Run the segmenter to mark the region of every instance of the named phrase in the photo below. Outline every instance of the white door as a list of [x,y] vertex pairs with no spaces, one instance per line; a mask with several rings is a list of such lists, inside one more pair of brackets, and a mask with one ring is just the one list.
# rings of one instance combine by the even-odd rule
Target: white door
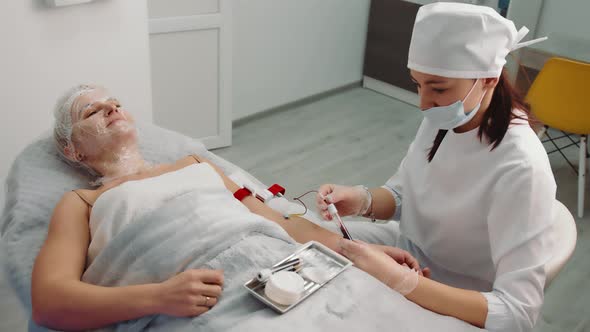
[[154,122],[161,127],[176,131],[191,137],[201,139],[208,148],[214,148],[231,145],[231,87],[232,69],[231,0],[148,0],[150,44]]

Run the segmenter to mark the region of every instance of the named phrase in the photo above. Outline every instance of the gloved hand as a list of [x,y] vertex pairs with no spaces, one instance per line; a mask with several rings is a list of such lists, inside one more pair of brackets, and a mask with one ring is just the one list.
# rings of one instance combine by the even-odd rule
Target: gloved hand
[[[418,260],[414,257],[408,252],[402,249],[395,247],[383,245],[373,244],[367,244],[370,248],[384,253],[395,260],[400,265],[409,267],[410,269],[417,270],[420,275],[430,279],[431,271],[428,267],[421,269]],[[362,241],[356,241],[362,243]]]
[[382,251],[372,248],[366,243],[340,239],[338,246],[338,251],[352,261],[355,266],[363,270],[393,289],[405,296],[410,293],[417,287],[419,279],[419,272],[408,267],[401,265],[391,257]]
[[318,213],[326,220],[332,220],[332,218],[328,211],[328,204],[333,202],[336,207],[340,216],[359,215],[365,214],[370,206],[370,196],[363,186],[346,186],[331,184],[324,184],[318,189],[318,193],[316,196],[316,204]]

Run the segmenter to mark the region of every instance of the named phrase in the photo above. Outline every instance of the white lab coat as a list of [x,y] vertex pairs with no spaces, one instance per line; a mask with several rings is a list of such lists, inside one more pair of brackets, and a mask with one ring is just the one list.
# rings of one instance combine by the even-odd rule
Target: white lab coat
[[494,150],[477,136],[478,129],[459,134],[449,130],[431,163],[426,158],[438,131],[424,119],[398,171],[383,187],[400,196],[402,208],[398,246],[415,255],[423,266],[431,267],[433,279],[452,286],[480,291],[488,301],[488,314],[485,326],[489,331],[529,331],[534,326],[542,306],[545,277],[544,266],[551,257],[554,243],[550,230],[553,222],[553,204],[555,199],[556,185],[545,150],[526,120],[514,120],[500,145]]

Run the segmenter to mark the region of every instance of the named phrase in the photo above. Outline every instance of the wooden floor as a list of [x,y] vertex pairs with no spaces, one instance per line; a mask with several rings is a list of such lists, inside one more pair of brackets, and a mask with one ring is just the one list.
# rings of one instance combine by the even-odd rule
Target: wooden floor
[[[362,88],[355,88],[307,104],[271,114],[237,126],[233,131],[233,145],[229,148],[219,149],[214,152],[245,169],[267,184],[278,183],[287,188],[287,197],[291,198],[317,188],[321,183],[360,184],[375,186],[383,184],[396,170],[416,132],[423,115],[414,107]],[[590,306],[590,237],[587,232],[590,221],[590,193],[586,195],[586,217],[578,221],[579,238],[576,253],[548,290],[542,316],[535,331],[590,331],[590,322],[588,314]],[[0,331],[26,331],[24,315],[15,298],[0,277]],[[558,197],[575,215],[576,189],[576,176],[557,154],[550,156],[558,184]],[[312,207],[314,198],[310,194],[305,201]],[[576,161],[577,152],[567,151]]]

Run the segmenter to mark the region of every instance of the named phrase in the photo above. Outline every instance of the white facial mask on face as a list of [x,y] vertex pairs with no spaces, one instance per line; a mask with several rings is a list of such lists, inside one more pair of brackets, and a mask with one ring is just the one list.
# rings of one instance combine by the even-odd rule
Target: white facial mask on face
[[[140,165],[137,162],[137,152],[133,139],[129,140],[131,135],[136,136],[137,132],[133,122],[128,119],[120,108],[116,99],[109,96],[103,91],[87,92],[85,99],[78,98],[73,104],[71,109],[73,121],[72,130],[76,148],[84,158],[78,162],[90,168],[90,165],[86,165],[86,161],[91,160],[93,167],[98,167],[103,176],[92,184],[98,185],[118,177],[137,172],[139,168],[145,168],[149,166],[146,162]],[[127,141],[130,145],[123,143]]]
[[[134,126],[127,120],[124,113],[119,110],[119,106],[114,107],[113,104],[118,103],[114,98],[105,96],[97,99],[92,103],[84,106],[74,104],[79,107],[73,108],[73,114],[74,123],[72,127],[72,132],[76,132],[78,146],[84,145],[84,149],[86,153],[97,154],[103,153],[104,149],[110,150],[110,141],[118,139],[121,134],[134,130]],[[124,120],[114,123],[110,123],[116,119]]]
[[481,102],[486,94],[485,91],[475,108],[468,113],[465,113],[464,102],[469,96],[474,89],[479,79],[478,78],[464,99],[447,106],[443,106],[433,107],[422,111],[422,113],[436,128],[441,129],[450,130],[458,127],[470,121],[477,113],[481,105]]

